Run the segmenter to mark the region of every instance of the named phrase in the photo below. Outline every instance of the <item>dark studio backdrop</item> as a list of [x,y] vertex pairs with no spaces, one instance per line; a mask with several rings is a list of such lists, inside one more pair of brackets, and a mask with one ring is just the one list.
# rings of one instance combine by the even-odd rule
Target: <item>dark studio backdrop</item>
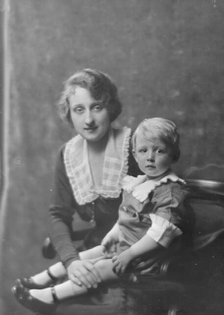
[[41,257],[41,245],[48,232],[48,211],[54,162],[56,153],[60,146],[73,135],[73,131],[58,119],[55,105],[63,87],[63,81],[75,71],[84,67],[96,68],[109,73],[117,84],[124,108],[117,124],[124,124],[134,128],[145,117],[160,116],[174,120],[178,126],[181,136],[181,159],[175,169],[181,174],[192,165],[201,166],[211,163],[223,164],[224,150],[223,142],[224,128],[224,90],[223,86],[224,78],[224,2],[220,0],[86,0],[10,0],[8,24],[4,25],[8,31],[8,42],[10,49],[10,64],[8,68],[10,79],[8,122],[8,185],[6,202],[0,211],[5,213],[2,232],[1,271],[1,315],[25,315],[30,313],[18,305],[11,295],[10,288],[16,277],[32,274],[46,267],[50,263]]

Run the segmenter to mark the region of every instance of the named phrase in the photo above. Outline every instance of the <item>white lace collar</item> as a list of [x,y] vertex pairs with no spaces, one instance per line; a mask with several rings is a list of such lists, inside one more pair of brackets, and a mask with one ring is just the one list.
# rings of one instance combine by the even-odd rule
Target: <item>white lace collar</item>
[[90,169],[87,150],[87,141],[83,139],[79,134],[73,138],[66,144],[64,154],[64,160],[66,172],[72,188],[74,196],[78,204],[83,205],[93,201],[100,196],[107,198],[118,198],[121,192],[121,184],[122,180],[127,173],[128,169],[129,145],[130,141],[131,129],[126,127],[119,129],[111,129],[109,135],[107,146],[105,151],[104,162],[102,166],[103,170],[102,174],[102,185],[99,187],[94,187],[92,176]]

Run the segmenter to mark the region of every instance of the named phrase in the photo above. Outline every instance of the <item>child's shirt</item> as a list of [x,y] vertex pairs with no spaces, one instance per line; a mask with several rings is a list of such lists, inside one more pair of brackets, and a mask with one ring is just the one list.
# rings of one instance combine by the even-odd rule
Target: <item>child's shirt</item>
[[184,181],[171,172],[170,174],[157,181],[147,180],[147,176],[138,176],[137,178],[130,176],[126,176],[123,183],[123,199],[119,209],[119,217],[118,221],[120,232],[119,238],[120,248],[122,251],[129,247],[143,237],[146,233],[159,244],[164,247],[169,247],[169,246],[175,238],[182,235],[185,228],[186,219],[187,215],[187,211],[183,203],[187,193],[185,186]]

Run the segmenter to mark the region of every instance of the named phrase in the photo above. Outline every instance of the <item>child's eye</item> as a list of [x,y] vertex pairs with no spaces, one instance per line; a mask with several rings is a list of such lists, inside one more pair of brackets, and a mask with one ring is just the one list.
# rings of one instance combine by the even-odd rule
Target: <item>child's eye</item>
[[157,151],[157,153],[162,154],[166,153],[166,149],[158,148]]
[[147,149],[146,148],[142,148],[137,151],[140,153],[146,153],[147,151]]

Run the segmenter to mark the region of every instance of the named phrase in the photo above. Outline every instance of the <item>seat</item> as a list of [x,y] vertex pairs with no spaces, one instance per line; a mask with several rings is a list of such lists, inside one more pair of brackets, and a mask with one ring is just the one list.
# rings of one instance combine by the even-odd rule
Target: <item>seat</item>
[[[110,315],[117,314],[138,315],[162,314],[175,315],[179,314],[200,315],[219,315],[223,314],[224,304],[223,298],[224,286],[224,210],[224,166],[210,164],[202,167],[194,167],[187,170],[184,175],[189,191],[189,197],[186,202],[194,217],[194,225],[192,229],[193,242],[190,247],[168,258],[162,263],[159,277],[145,276],[140,277],[138,283],[128,283],[122,282],[105,285],[83,297],[72,299],[65,301],[58,306],[54,315],[71,315],[76,313],[84,315]],[[54,251],[49,239],[43,251],[49,258]],[[72,237],[76,240],[88,234],[89,229],[76,233]],[[53,252],[49,254],[49,247]]]
[[223,210],[224,200],[224,165],[209,164],[200,168],[192,167],[185,172],[185,176],[190,193],[188,202],[194,211],[195,220],[193,249],[196,250],[204,247],[216,239],[219,235],[223,233],[224,225],[224,214]]

